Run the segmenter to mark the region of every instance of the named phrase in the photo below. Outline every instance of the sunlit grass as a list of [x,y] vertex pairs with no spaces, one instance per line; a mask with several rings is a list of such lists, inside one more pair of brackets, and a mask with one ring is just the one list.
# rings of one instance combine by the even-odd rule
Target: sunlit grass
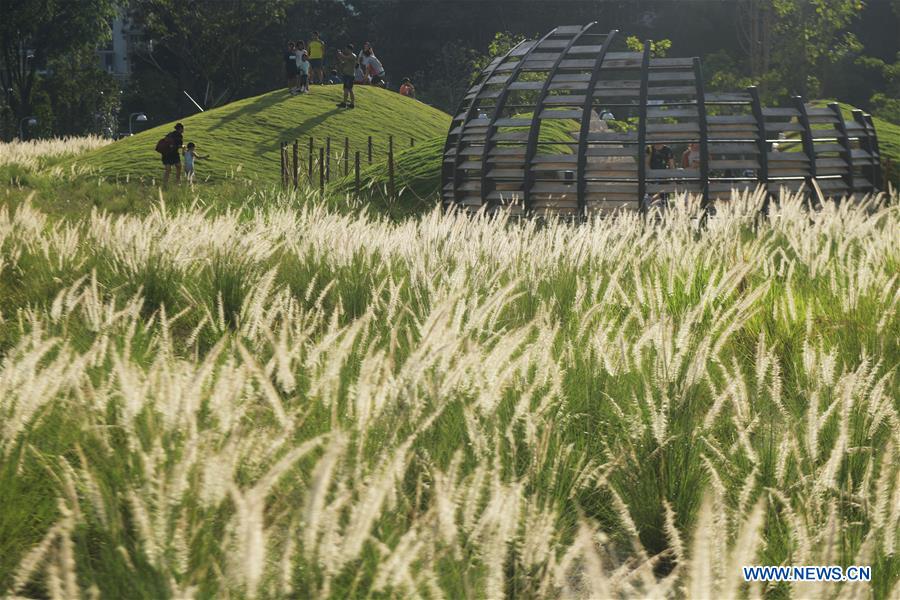
[[[900,260],[898,199],[828,205],[810,214],[799,198],[785,198],[760,221],[760,196],[735,197],[701,228],[696,199],[675,201],[673,210],[643,219],[633,213],[586,223],[518,222],[433,212],[401,222],[340,212],[292,197],[275,197],[220,212],[156,203],[141,215],[93,214],[56,222],[26,202],[0,212],[0,593],[33,597],[362,597],[615,597],[856,596],[892,597],[900,580],[900,399]],[[745,564],[872,564],[873,583],[745,585],[738,569]]]

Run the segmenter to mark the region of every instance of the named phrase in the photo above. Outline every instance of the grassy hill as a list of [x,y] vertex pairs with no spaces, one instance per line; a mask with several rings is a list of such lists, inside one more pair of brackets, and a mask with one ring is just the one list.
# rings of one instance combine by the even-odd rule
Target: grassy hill
[[[410,137],[420,140],[446,135],[451,116],[432,107],[385,90],[368,87],[356,88],[357,108],[350,110],[335,107],[341,99],[341,86],[314,86],[310,94],[291,97],[281,90],[242,100],[182,119],[185,143],[195,142],[201,154],[210,154],[210,159],[197,165],[198,178],[222,179],[234,175],[248,179],[277,181],[279,172],[279,142],[299,138],[304,149],[309,136],[315,137],[317,146],[329,135],[332,139],[332,155],[342,154],[344,137],[349,137],[352,150],[365,151],[368,136],[372,136],[377,148],[386,148],[388,135],[407,145]],[[77,161],[102,171],[106,176],[160,177],[162,170],[159,156],[154,150],[157,140],[172,130],[171,122],[80,156]]]

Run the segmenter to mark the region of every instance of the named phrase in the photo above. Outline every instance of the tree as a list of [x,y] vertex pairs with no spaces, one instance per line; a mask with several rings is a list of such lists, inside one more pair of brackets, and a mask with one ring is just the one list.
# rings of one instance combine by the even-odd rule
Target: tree
[[[189,2],[182,0],[133,0],[130,6],[130,16],[148,39],[144,50],[136,52],[135,58],[173,79],[175,89],[188,90],[206,107],[216,106],[235,98],[261,76],[259,69],[252,69],[258,58],[272,53],[271,36],[266,34],[284,20],[288,0],[196,0]],[[282,43],[278,41],[274,47],[279,49]]]
[[31,114],[38,69],[55,59],[88,48],[93,48],[110,35],[109,20],[115,16],[115,0],[20,0],[0,0],[0,82],[6,92],[7,105],[13,122]]
[[859,43],[847,28],[858,16],[864,7],[862,0],[741,0],[737,12],[741,43],[751,77],[760,84],[762,91],[771,97],[791,94],[816,95],[821,91],[821,76],[825,68],[859,48]]

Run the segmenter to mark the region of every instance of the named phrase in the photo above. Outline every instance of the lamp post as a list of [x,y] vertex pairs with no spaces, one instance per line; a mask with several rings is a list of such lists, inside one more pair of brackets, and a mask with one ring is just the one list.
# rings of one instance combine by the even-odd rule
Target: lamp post
[[148,119],[145,113],[141,112],[130,113],[129,120],[129,135],[132,136],[133,134],[133,123],[136,119],[137,122],[147,122]]
[[30,127],[36,126],[38,122],[37,117],[33,116],[22,118],[19,125],[19,140],[24,142],[24,128],[26,124]]

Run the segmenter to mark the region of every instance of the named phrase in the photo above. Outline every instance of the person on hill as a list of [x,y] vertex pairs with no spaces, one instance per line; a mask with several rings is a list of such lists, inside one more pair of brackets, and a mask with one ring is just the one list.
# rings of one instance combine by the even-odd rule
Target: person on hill
[[646,149],[646,163],[648,168],[653,170],[674,169],[674,154],[671,148],[667,145],[660,143],[655,143]]
[[329,77],[325,83],[331,85],[342,84],[342,79],[337,69],[331,69]]
[[300,56],[299,91],[301,93],[309,93],[309,77],[311,68],[311,64],[307,54],[305,52]]
[[348,44],[345,48],[337,52],[338,68],[341,74],[343,83],[343,101],[336,106],[342,108],[355,108],[355,95],[353,90],[355,69],[357,61],[357,57],[352,44]]
[[293,94],[297,84],[297,66],[296,47],[295,43],[293,41],[288,42],[287,49],[284,54],[285,74],[289,93]]
[[187,144],[187,146],[184,152],[184,171],[188,183],[193,183],[195,172],[194,164],[195,160],[204,160],[210,157],[207,155],[201,155],[197,153],[195,144],[192,142]]
[[699,143],[694,142],[694,143],[689,144],[688,148],[682,153],[681,160],[681,168],[686,169],[699,169],[700,165],[700,150]]
[[311,65],[311,83],[325,84],[324,69],[325,43],[320,37],[318,31],[313,31],[312,38],[307,45],[309,57]]
[[176,183],[180,183],[181,179],[181,159],[180,155],[183,145],[183,135],[184,127],[181,123],[177,123],[173,131],[166,135],[160,143],[163,147],[161,149],[162,161],[165,171],[164,176],[163,185],[167,186],[172,168],[175,167],[176,177]]
[[296,41],[294,52],[296,67],[296,86],[290,90],[292,94],[301,93],[303,89],[302,79],[303,71],[302,63],[303,61],[303,57],[308,55],[304,41]]
[[370,80],[362,61],[363,57],[361,53],[359,59],[355,67],[354,78],[354,85],[365,85],[369,84]]
[[361,54],[361,61],[370,79],[372,85],[381,87],[385,87],[385,71],[381,62],[375,55],[373,49],[367,41],[363,51]]
[[402,80],[402,83],[399,89],[399,93],[404,96],[414,99],[416,98],[416,93],[415,88],[410,79],[407,77]]

